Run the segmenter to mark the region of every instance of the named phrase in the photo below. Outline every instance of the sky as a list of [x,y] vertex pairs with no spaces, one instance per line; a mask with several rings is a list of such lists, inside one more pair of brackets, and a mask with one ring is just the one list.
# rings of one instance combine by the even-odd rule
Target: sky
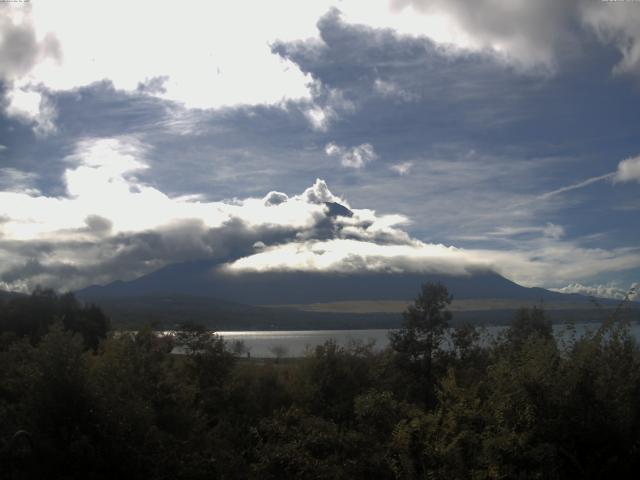
[[[487,267],[520,284],[618,298],[640,281],[640,1],[477,0],[471,5],[463,0],[360,0],[193,2],[33,0],[0,3],[0,288],[25,291],[39,285],[68,289],[136,278],[171,263],[204,258],[216,259],[227,269],[372,270],[466,273]],[[335,215],[326,204],[334,201],[351,209],[353,217]]]

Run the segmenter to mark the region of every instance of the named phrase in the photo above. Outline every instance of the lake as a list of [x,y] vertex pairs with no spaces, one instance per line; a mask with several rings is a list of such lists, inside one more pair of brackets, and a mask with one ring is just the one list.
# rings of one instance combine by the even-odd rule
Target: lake
[[[333,339],[340,345],[347,345],[350,341],[375,342],[374,348],[380,350],[385,348],[388,344],[388,334],[390,330],[384,329],[372,329],[370,330],[322,330],[300,331],[220,331],[216,333],[223,337],[225,341],[232,343],[239,340],[244,342],[253,358],[271,358],[276,357],[272,349],[279,348],[284,353],[283,357],[303,357],[306,351],[324,343],[328,340]],[[573,326],[565,325],[553,325],[554,333],[560,342],[569,341],[574,333],[578,337],[588,331],[594,331],[601,325],[597,323],[581,323]],[[483,343],[488,343],[508,327],[500,326],[488,326],[480,329]],[[631,323],[630,330],[636,340],[640,342],[640,323]]]

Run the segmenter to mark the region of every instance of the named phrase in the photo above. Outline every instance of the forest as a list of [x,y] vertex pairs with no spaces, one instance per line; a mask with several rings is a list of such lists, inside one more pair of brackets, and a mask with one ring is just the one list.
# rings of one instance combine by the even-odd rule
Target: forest
[[0,299],[0,478],[291,479],[488,479],[635,478],[640,467],[640,352],[626,322],[608,312],[597,330],[561,341],[554,338],[549,320],[541,307],[518,310],[507,330],[489,343],[481,341],[479,331],[470,322],[451,329],[450,296],[442,284],[424,284],[414,303],[403,314],[401,329],[390,332],[390,347],[381,351],[366,343],[337,344],[331,340],[298,359],[247,359],[240,345],[229,345],[205,327],[186,322],[174,336],[161,336],[149,325],[134,332],[118,332],[99,308],[79,302],[73,295],[38,289],[30,295]]

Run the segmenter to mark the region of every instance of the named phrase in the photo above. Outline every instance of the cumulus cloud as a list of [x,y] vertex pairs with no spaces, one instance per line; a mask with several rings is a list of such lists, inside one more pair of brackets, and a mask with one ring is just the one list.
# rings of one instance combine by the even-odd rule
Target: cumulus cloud
[[316,179],[314,185],[310,187],[303,192],[302,197],[306,202],[313,204],[323,204],[326,202],[333,202],[340,201],[340,199],[332,194],[327,185],[325,181],[321,179]]
[[269,206],[282,204],[282,203],[286,202],[289,198],[287,194],[282,192],[272,191],[265,196],[264,201],[265,205]]
[[364,167],[366,163],[376,160],[378,156],[373,146],[369,143],[365,143],[351,148],[340,146],[334,143],[330,143],[325,146],[325,153],[329,156],[340,158],[341,165],[345,167],[359,169]]
[[635,156],[637,157],[628,158],[620,162],[616,171],[615,174],[614,180],[618,182],[624,182],[635,181],[640,183],[640,156]]

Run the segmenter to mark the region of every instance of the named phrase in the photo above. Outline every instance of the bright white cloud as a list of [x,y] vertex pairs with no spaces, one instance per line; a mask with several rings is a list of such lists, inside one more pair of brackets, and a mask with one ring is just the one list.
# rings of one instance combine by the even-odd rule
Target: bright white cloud
[[614,181],[623,182],[635,181],[640,183],[640,155],[638,156],[626,159],[620,162],[615,173]]
[[563,293],[574,293],[591,296],[599,298],[608,298],[622,300],[626,298],[632,301],[640,300],[640,283],[632,283],[627,289],[614,284],[600,285],[584,285],[580,283],[573,283],[564,287],[555,289],[557,291]]
[[15,87],[7,93],[7,101],[6,114],[33,125],[37,134],[47,134],[53,132],[55,128],[54,122],[56,115],[55,109],[44,95],[42,95],[40,91],[32,90],[27,86],[23,87]]
[[325,153],[329,156],[340,158],[341,165],[345,167],[359,169],[364,167],[366,163],[376,160],[378,156],[371,144],[365,143],[351,148],[340,146],[334,143],[330,143],[325,146]]
[[232,270],[251,270],[286,269],[352,271],[356,270],[438,272],[461,274],[478,268],[491,269],[525,286],[552,286],[569,282],[573,279],[590,277],[602,273],[640,267],[640,249],[622,249],[610,250],[585,248],[570,242],[550,239],[536,245],[527,243],[526,248],[506,250],[474,249],[464,249],[415,241],[408,245],[374,243],[361,240],[334,239],[327,241],[296,242],[272,247],[231,263],[228,268]]
[[299,242],[271,248],[233,262],[226,267],[231,271],[250,270],[254,271],[283,270],[293,270],[372,271],[424,271],[457,274],[467,274],[471,268],[488,268],[488,263],[479,259],[471,259],[463,251],[442,245],[430,245],[419,243],[412,245],[382,245],[365,241],[346,239],[334,239],[326,241]]
[[334,112],[328,108],[324,108],[314,105],[305,110],[305,116],[313,129],[324,132],[328,130],[331,121],[334,116]]
[[276,104],[285,99],[310,97],[307,84],[311,80],[294,65],[271,53],[270,42],[315,36],[315,21],[326,10],[326,2],[304,5],[294,1],[235,3],[222,4],[196,1],[187,7],[165,2],[139,1],[134,4],[118,0],[107,2],[64,0],[60,2],[37,2],[33,9],[33,20],[38,30],[54,32],[60,43],[65,58],[61,65],[38,65],[30,72],[34,79],[55,90],[65,90],[104,79],[112,80],[116,88],[132,91],[140,84],[157,77],[166,77],[163,88],[149,93],[184,103],[187,107],[210,108],[239,104]]
[[306,202],[313,204],[322,204],[325,202],[344,202],[339,198],[333,195],[330,191],[325,181],[321,179],[316,179],[314,185],[305,190],[301,196]]

